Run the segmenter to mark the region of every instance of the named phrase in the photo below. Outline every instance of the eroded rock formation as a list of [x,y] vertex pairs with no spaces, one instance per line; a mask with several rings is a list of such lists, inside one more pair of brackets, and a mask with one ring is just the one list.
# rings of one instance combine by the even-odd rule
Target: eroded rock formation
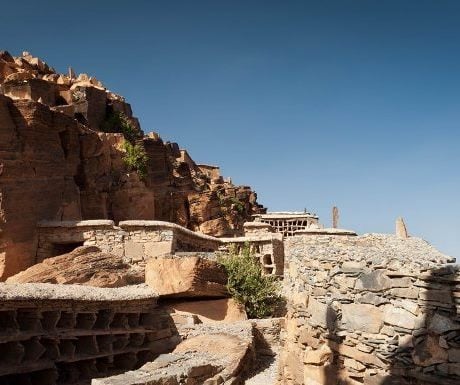
[[[5,52],[0,52],[0,103],[0,279],[4,279],[34,264],[37,245],[36,224],[41,220],[112,219],[116,221],[135,219],[164,220],[212,235],[229,236],[242,233],[242,224],[255,213],[263,211],[254,192],[248,186],[236,186],[220,177],[218,167],[196,164],[185,150],[180,150],[177,144],[164,142],[156,132],[145,136],[129,105],[122,97],[107,90],[100,81],[85,74],[77,76],[70,70],[68,75],[60,74],[41,60],[26,53],[16,58]],[[126,160],[128,143],[147,157],[137,168]]]
[[181,257],[179,258],[168,258],[150,259],[146,265],[145,274],[146,282],[155,292],[164,297],[173,297],[177,298],[190,297],[226,297],[228,294],[226,286],[227,282],[227,275],[224,268],[214,261],[198,257]]
[[100,252],[102,251],[95,246],[82,246],[69,253],[46,259],[42,262],[32,266],[26,270],[15,275],[7,279],[7,283],[43,283],[66,284],[80,284],[98,287],[120,287],[135,284],[139,284],[144,282],[144,273],[143,269],[134,267],[124,262],[122,257],[113,254]]

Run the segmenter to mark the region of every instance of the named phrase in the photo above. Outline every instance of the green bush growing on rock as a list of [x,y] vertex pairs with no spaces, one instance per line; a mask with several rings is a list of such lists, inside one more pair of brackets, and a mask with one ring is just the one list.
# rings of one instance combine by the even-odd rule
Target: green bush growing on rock
[[237,254],[234,249],[228,255],[221,257],[218,261],[226,269],[228,276],[228,282],[227,287],[230,294],[235,300],[244,305],[249,318],[264,318],[272,316],[282,299],[279,293],[280,288],[274,276],[267,275],[263,275],[259,260],[250,254],[249,246],[245,245],[241,254]]
[[140,137],[140,134],[136,128],[132,124],[128,118],[125,114],[121,112],[116,111],[107,115],[105,120],[100,127],[103,132],[122,133],[125,139],[131,142],[133,142]]
[[136,143],[136,140],[141,138],[141,134],[131,122],[127,116],[121,112],[115,111],[108,114],[105,120],[101,125],[100,129],[104,132],[117,133],[122,133],[126,141],[124,142],[123,147],[125,153],[123,156],[123,160],[127,167],[131,170],[137,171],[139,176],[143,181],[147,175],[147,169],[148,157],[142,144]]
[[133,144],[129,141],[125,141],[123,145],[125,152],[123,156],[123,160],[130,170],[135,170],[138,174],[141,179],[145,179],[147,175],[147,169],[148,157],[143,146],[140,144]]
[[243,214],[245,210],[245,207],[243,203],[238,198],[232,197],[230,198],[230,202],[233,207],[239,214]]
[[223,208],[228,208],[228,209],[232,208],[238,212],[239,214],[243,214],[245,210],[245,206],[244,203],[237,198],[235,197],[230,197],[226,196],[221,192],[217,192],[217,197],[219,201],[220,206]]

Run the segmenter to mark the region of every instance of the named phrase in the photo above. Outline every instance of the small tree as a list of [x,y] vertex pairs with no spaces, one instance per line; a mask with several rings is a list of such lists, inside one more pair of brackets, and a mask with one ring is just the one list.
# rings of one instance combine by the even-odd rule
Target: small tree
[[274,276],[267,275],[263,275],[259,261],[250,253],[249,246],[245,245],[240,255],[234,251],[229,254],[219,259],[219,263],[224,266],[228,274],[228,282],[227,287],[229,292],[235,300],[244,305],[247,313],[250,318],[262,318],[272,316],[281,298],[279,292],[279,286]]

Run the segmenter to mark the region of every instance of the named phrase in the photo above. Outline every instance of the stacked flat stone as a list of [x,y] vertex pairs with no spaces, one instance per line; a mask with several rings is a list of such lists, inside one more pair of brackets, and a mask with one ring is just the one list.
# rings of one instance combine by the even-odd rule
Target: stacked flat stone
[[338,384],[342,382],[349,384],[430,384],[435,383],[460,384],[460,273],[455,266],[448,264],[455,260],[445,256],[421,239],[413,238],[403,239],[389,235],[366,235],[359,237],[300,236],[286,240],[286,269],[284,290],[288,301],[288,310],[285,343],[281,359],[279,384]]

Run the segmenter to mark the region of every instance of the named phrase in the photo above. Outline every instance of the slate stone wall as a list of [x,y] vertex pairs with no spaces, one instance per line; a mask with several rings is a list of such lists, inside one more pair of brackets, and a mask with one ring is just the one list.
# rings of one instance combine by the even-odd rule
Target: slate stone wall
[[446,264],[453,259],[444,256],[425,242],[417,238],[402,239],[388,235],[367,235],[358,237],[300,236],[285,240],[286,258],[285,290],[288,301],[288,312],[280,367],[279,384],[319,384],[324,385],[347,384],[385,385],[394,384],[460,384],[460,275],[455,266]]

